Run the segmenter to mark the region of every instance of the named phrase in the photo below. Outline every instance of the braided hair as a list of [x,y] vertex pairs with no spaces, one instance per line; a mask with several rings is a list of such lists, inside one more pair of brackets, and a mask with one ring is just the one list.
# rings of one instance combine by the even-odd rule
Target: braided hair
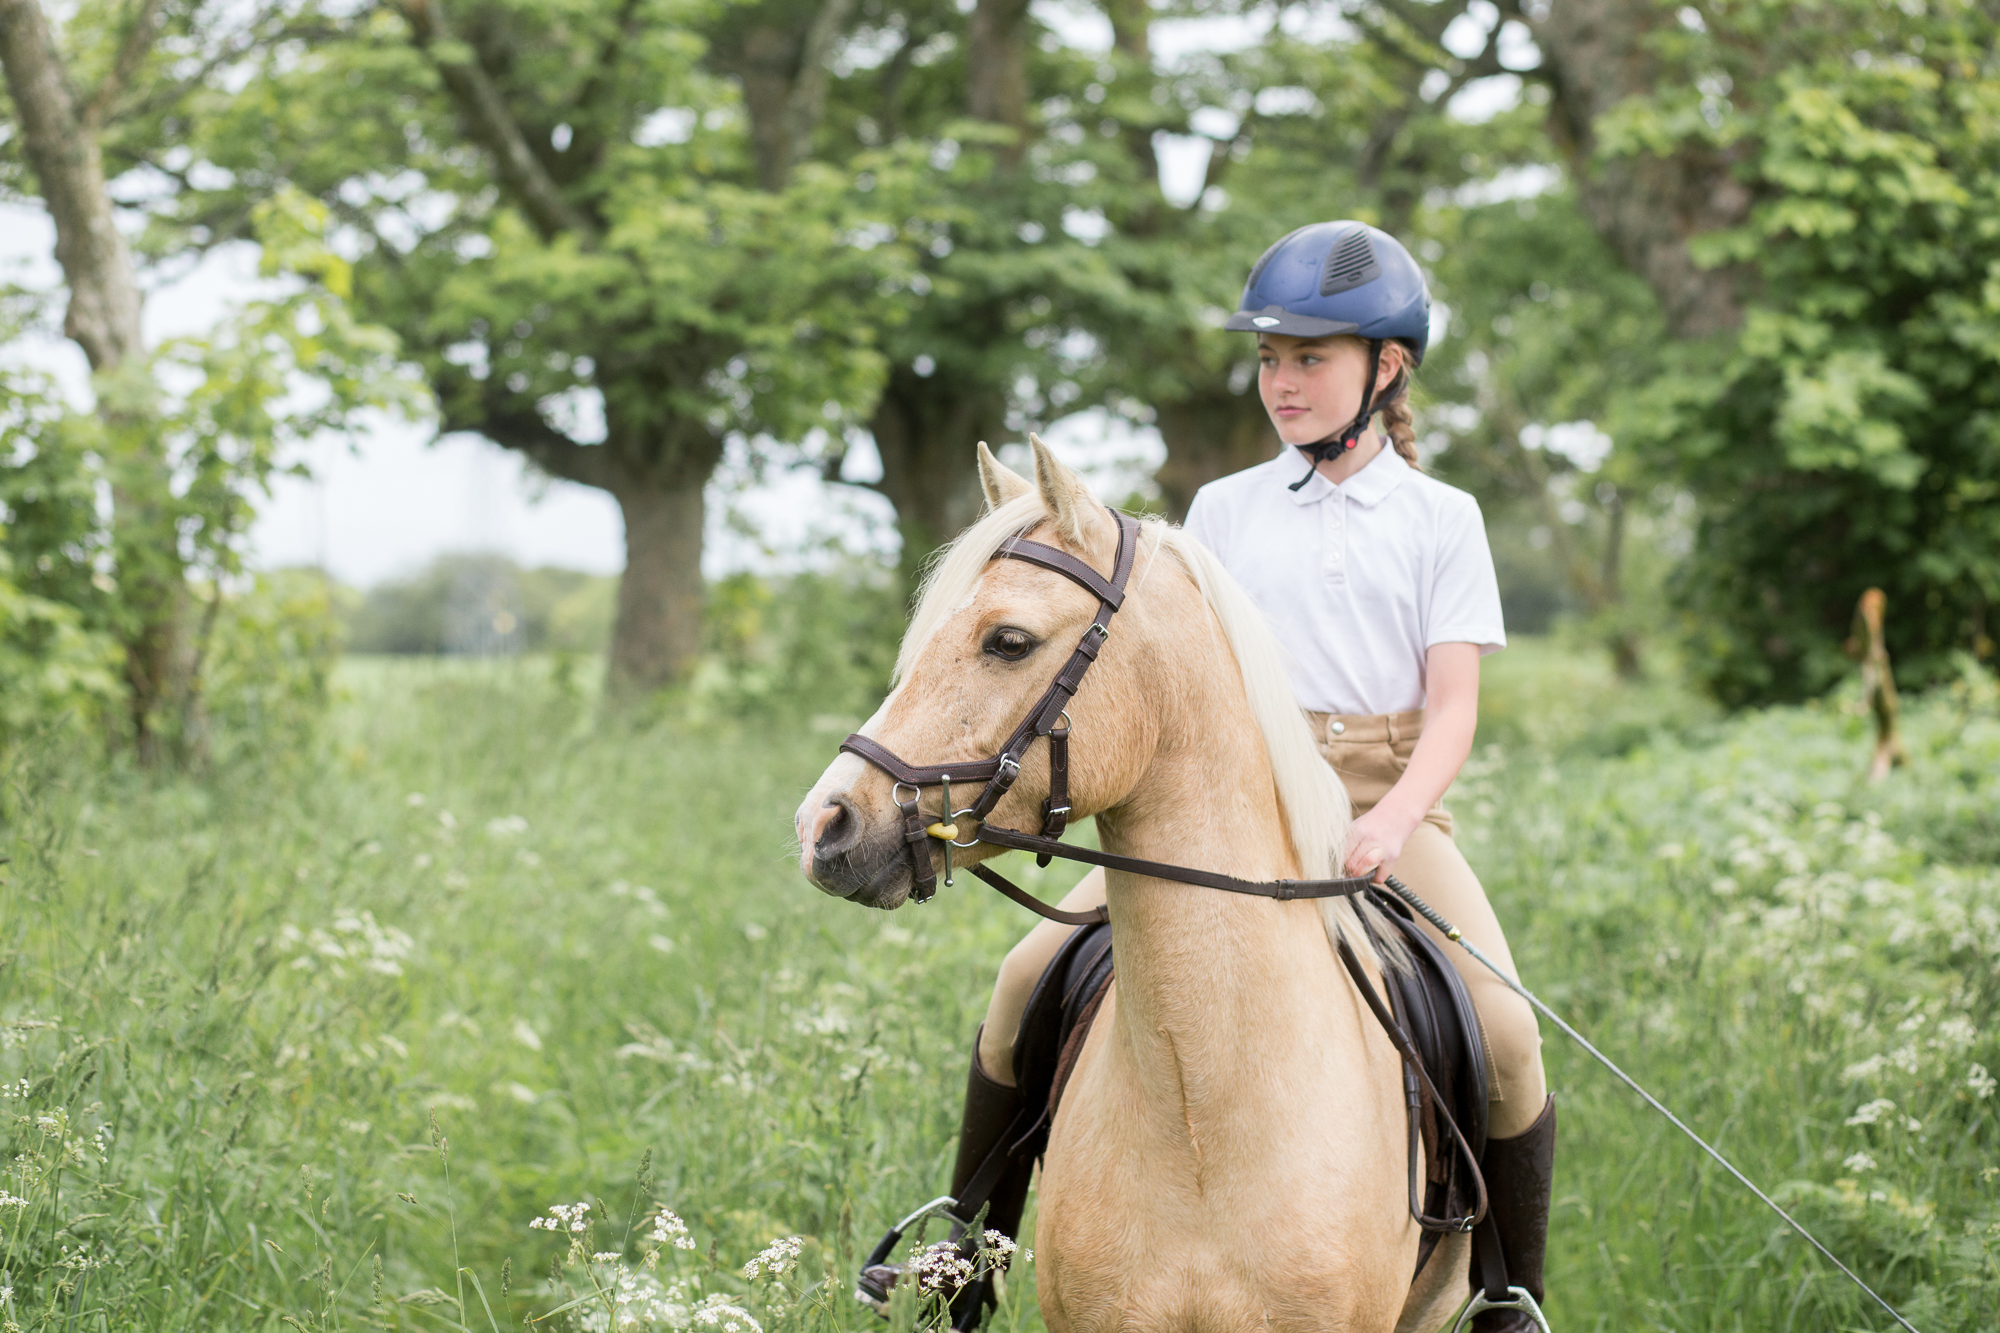
[[1413,415],[1409,399],[1412,375],[1410,350],[1398,340],[1393,343],[1399,350],[1399,368],[1395,379],[1382,393],[1378,409],[1384,429],[1397,454],[1412,468],[1419,471],[1423,469],[1417,449]]

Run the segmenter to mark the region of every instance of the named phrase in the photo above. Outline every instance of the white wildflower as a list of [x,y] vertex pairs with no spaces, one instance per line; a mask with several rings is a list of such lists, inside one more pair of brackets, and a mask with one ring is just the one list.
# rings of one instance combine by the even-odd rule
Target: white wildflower
[[1905,1117],[1904,1126],[1911,1134],[1918,1134],[1922,1132],[1922,1122],[1914,1117]]
[[796,1268],[802,1248],[802,1239],[795,1236],[775,1239],[761,1252],[745,1264],[742,1271],[745,1277],[754,1279],[762,1275],[777,1277],[786,1276]]
[[529,825],[525,818],[517,814],[490,820],[486,826],[486,831],[490,837],[500,838],[517,836],[528,831]]
[[974,1276],[974,1264],[963,1255],[956,1242],[942,1241],[928,1247],[912,1259],[910,1266],[924,1290],[948,1294],[957,1292]]
[[1842,1080],[1847,1081],[1861,1081],[1873,1078],[1881,1071],[1886,1062],[1882,1055],[1877,1054],[1865,1060],[1848,1065],[1842,1072]]
[[1014,1239],[994,1229],[986,1229],[983,1234],[984,1248],[990,1252],[996,1262],[1004,1264],[1016,1254],[1019,1248]]
[[423,792],[412,791],[405,798],[406,805],[411,808],[420,808],[427,803],[427,797]]
[[654,1219],[649,1238],[657,1244],[663,1246],[671,1244],[675,1249],[692,1250],[696,1247],[687,1226],[670,1208],[662,1206]]
[[1982,1100],[1990,1098],[1995,1094],[1997,1080],[1982,1064],[1975,1063],[1970,1066],[1966,1082],[1975,1097]]
[[590,1206],[586,1201],[570,1205],[557,1204],[549,1207],[547,1217],[536,1217],[529,1222],[531,1228],[560,1232],[581,1233],[587,1229]]
[[516,1018],[512,1028],[512,1034],[516,1041],[533,1051],[542,1051],[543,1042],[536,1030],[524,1019]]
[[1874,1170],[1877,1164],[1874,1158],[1865,1151],[1858,1151],[1844,1159],[1843,1166],[1847,1169],[1858,1174],[1866,1173]]
[[1937,1024],[1936,1034],[1931,1043],[1935,1047],[1942,1049],[1962,1049],[1971,1045],[1978,1036],[1976,1027],[1967,1016],[1960,1014],[1944,1018]]
[[1888,1099],[1877,1099],[1860,1106],[1845,1122],[1849,1127],[1872,1125],[1881,1120],[1883,1116],[1894,1109],[1895,1103]]
[[691,1323],[696,1327],[716,1330],[716,1333],[762,1333],[761,1326],[749,1312],[733,1304],[724,1296],[717,1294],[705,1298],[692,1312]]

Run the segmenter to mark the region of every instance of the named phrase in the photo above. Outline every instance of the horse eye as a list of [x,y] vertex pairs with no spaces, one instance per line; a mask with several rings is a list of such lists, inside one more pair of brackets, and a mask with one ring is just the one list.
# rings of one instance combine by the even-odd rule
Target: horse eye
[[1005,661],[1017,662],[1026,658],[1037,645],[1036,640],[1025,631],[1011,627],[1002,627],[990,632],[984,646],[984,651]]

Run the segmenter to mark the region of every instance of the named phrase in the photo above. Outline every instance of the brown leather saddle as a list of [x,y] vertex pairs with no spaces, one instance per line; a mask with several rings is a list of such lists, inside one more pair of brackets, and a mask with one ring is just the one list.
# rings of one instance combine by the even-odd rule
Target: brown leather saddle
[[[1452,1151],[1440,1111],[1456,1123],[1475,1160],[1483,1153],[1487,1135],[1488,1080],[1484,1045],[1474,1006],[1456,969],[1398,899],[1369,891],[1413,962],[1412,970],[1383,969],[1389,1007],[1423,1065],[1438,1099],[1434,1100],[1417,1072],[1405,1066],[1403,1074],[1409,1116],[1413,1212],[1421,1193],[1421,1214],[1433,1217],[1463,1216],[1475,1211],[1481,1189],[1464,1154]],[[976,1210],[1003,1178],[1017,1171],[1030,1171],[1045,1151],[1051,1126],[1073,1069],[1115,975],[1111,924],[1094,922],[1074,930],[1045,969],[1029,999],[1014,1048],[1014,1074],[1024,1095],[1023,1110],[959,1199],[964,1216]],[[1420,1274],[1443,1231],[1426,1225],[1416,1266]]]

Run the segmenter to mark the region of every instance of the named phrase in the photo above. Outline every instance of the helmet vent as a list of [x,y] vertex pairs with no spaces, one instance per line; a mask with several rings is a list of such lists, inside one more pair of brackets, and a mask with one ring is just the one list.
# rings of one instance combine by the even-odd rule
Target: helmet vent
[[1375,256],[1368,231],[1365,227],[1358,227],[1339,240],[1330,253],[1323,273],[1320,289],[1320,296],[1330,296],[1371,282],[1381,275],[1381,267]]

